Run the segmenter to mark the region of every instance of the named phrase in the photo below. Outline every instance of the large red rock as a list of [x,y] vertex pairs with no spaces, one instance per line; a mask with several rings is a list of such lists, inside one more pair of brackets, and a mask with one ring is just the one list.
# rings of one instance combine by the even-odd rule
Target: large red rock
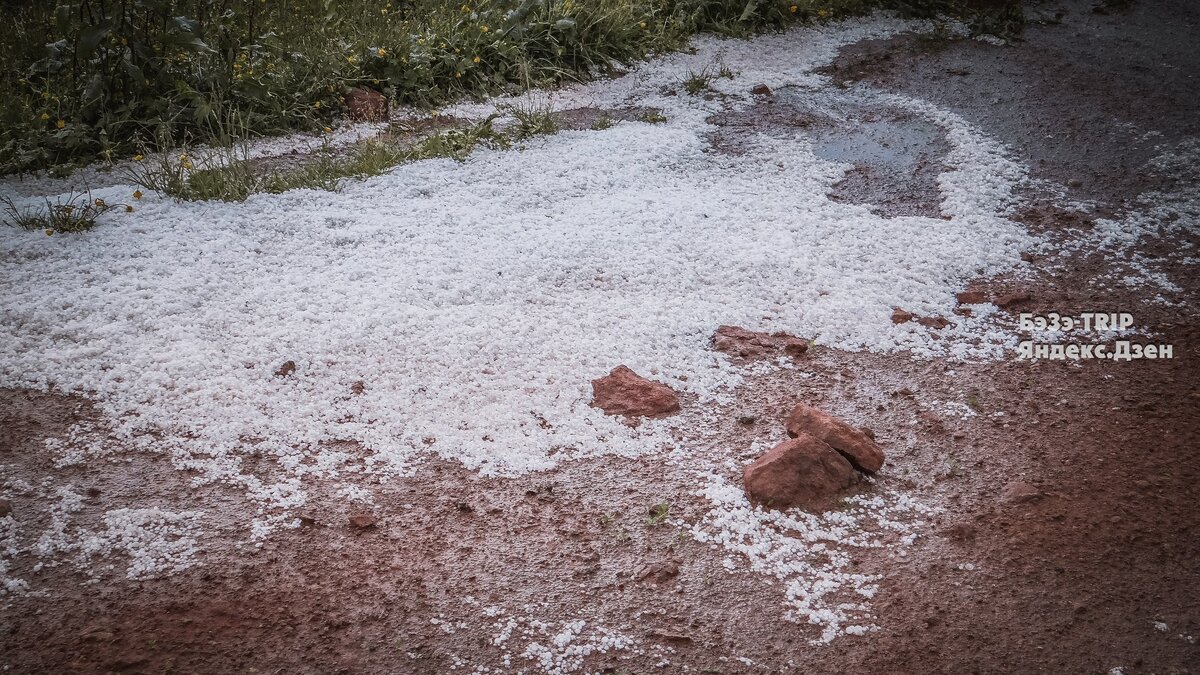
[[380,122],[389,120],[389,105],[387,97],[377,91],[365,88],[355,88],[345,94],[345,103],[348,117],[353,121],[366,122]]
[[879,470],[884,462],[884,454],[881,448],[864,432],[815,408],[799,403],[789,415],[786,421],[787,433],[793,437],[798,437],[806,433],[818,438],[848,459],[858,470],[868,473],[873,473]]
[[724,325],[717,328],[712,339],[714,349],[737,357],[749,359],[772,357],[781,352],[791,356],[801,356],[808,350],[808,341],[784,332],[768,333],[751,331],[741,327]]
[[599,408],[609,415],[646,416],[663,415],[678,411],[680,407],[677,394],[667,385],[649,380],[638,375],[626,366],[622,365],[617,367],[608,375],[592,381],[593,397],[592,405]]
[[852,484],[855,476],[853,467],[845,458],[821,440],[809,434],[802,434],[772,448],[744,468],[744,488],[752,501],[767,507],[781,509],[796,507],[811,511],[822,511],[832,507],[841,492]]

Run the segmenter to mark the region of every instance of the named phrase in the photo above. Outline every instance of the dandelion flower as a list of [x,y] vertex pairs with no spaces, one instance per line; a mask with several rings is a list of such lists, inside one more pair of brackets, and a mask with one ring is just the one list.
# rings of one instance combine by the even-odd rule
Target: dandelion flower
[[138,162],[143,161],[144,158],[142,154],[136,154],[133,159]]
[[798,6],[796,5],[792,5],[789,7],[789,11],[794,14],[798,12]]
[[325,127],[324,128],[324,132],[327,133],[332,133],[332,128],[327,126]]
[[317,109],[321,108],[321,101],[316,101],[313,106],[313,107]]
[[54,234],[54,230],[50,228],[48,228],[44,230],[44,231],[47,236],[51,236]]
[[479,56],[475,56],[473,59],[473,62],[477,64],[481,62],[481,58]]
[[489,32],[489,30],[488,26],[484,25],[483,24],[480,28],[481,32],[485,33]]
[[826,9],[821,9],[818,11],[818,15],[822,18],[829,16],[830,12]]
[[49,119],[49,117],[48,113],[42,113],[40,117],[40,119],[44,121]]
[[639,24],[640,28],[644,29],[647,27],[647,23],[645,21],[641,21]]
[[63,129],[66,125],[65,121],[61,119],[60,119],[56,121],[56,127],[59,129]]
[[135,191],[132,196],[135,200],[139,200],[143,197],[143,193],[139,190],[135,190]]

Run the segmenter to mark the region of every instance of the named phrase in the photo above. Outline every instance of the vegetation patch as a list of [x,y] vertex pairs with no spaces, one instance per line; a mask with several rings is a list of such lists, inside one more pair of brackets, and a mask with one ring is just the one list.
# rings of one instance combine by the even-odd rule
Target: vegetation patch
[[36,207],[21,207],[9,197],[0,198],[0,205],[4,208],[0,213],[0,222],[27,230],[43,230],[48,236],[58,232],[73,233],[89,230],[95,225],[98,218],[108,211],[117,208],[132,212],[134,207],[126,204],[110,204],[101,199],[93,198],[89,190],[82,193],[73,193],[66,197],[54,201],[44,199],[44,208]]
[[[0,36],[0,59],[9,66],[0,75],[0,173],[24,172],[102,160],[117,161],[143,150],[199,144],[231,146],[249,136],[325,127],[345,110],[345,94],[353,87],[373,88],[402,104],[430,107],[458,99],[508,93],[592,77],[653,54],[678,49],[698,30],[740,36],[789,24],[859,14],[884,6],[923,16],[958,6],[945,0],[571,0],[415,0],[404,4],[369,0],[301,0],[231,3],[226,0],[152,0],[49,2],[14,0],[0,4],[6,29]],[[225,122],[236,117],[242,123],[233,129]]]

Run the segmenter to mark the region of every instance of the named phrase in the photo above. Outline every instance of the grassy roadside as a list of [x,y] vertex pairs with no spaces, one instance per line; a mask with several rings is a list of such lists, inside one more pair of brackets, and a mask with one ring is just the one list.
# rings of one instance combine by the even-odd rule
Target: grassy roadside
[[36,0],[0,0],[0,11],[9,29],[0,34],[0,59],[12,66],[0,74],[0,174],[42,170],[64,170],[95,160],[120,161],[141,152],[201,143],[231,146],[248,137],[324,127],[344,110],[344,93],[357,86],[377,89],[397,102],[423,107],[588,78],[655,53],[678,49],[698,30],[740,35],[891,6],[911,15],[961,11],[956,0],[464,0],[275,0],[261,3],[230,0],[87,0],[53,3]]

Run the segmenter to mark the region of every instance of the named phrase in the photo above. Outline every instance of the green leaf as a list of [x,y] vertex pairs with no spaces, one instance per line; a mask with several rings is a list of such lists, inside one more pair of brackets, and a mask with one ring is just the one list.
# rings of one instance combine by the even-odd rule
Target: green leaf
[[738,21],[744,22],[755,16],[757,12],[758,0],[749,0]]

